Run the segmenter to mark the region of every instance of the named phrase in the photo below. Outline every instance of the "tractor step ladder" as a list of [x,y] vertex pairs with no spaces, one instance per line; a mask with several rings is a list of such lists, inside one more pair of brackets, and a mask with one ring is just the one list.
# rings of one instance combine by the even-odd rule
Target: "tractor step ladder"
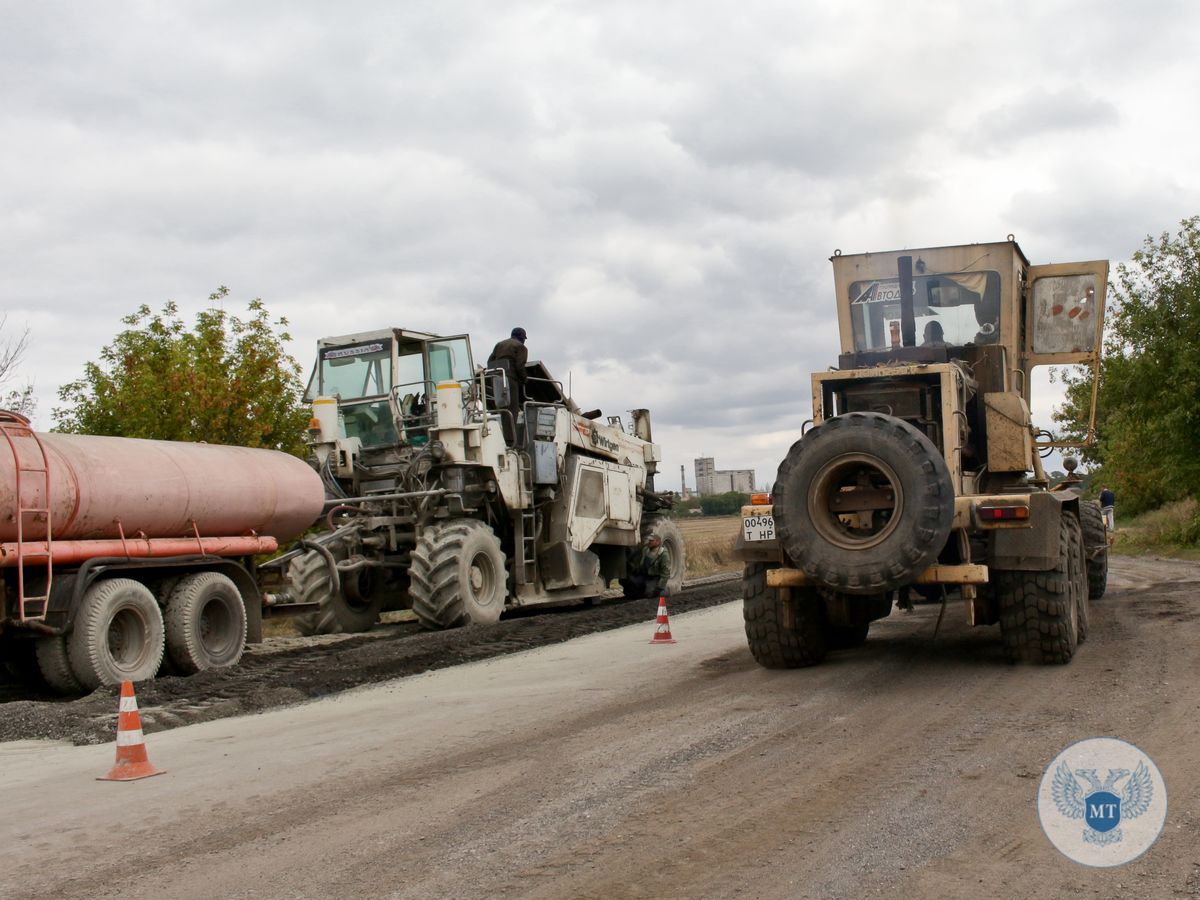
[[524,584],[535,584],[537,577],[536,542],[537,522],[536,511],[533,505],[533,470],[532,461],[528,453],[522,451],[519,455],[519,462],[521,473],[521,491],[523,504],[518,520],[518,533],[515,547],[517,556],[515,569],[518,582]]
[[[48,455],[45,446],[27,418],[12,411],[0,411],[0,430],[14,458],[15,490],[15,514],[17,534],[18,616],[20,621],[43,620],[46,614],[53,576],[50,495],[51,486]],[[26,567],[32,560],[36,566],[45,565],[45,593],[29,596],[26,591]],[[16,438],[31,437],[40,455],[40,464],[24,465]],[[27,517],[42,518],[46,524],[44,540],[25,541],[25,529]],[[29,487],[22,475],[30,476],[41,481],[43,505],[34,505],[37,494],[36,485]]]

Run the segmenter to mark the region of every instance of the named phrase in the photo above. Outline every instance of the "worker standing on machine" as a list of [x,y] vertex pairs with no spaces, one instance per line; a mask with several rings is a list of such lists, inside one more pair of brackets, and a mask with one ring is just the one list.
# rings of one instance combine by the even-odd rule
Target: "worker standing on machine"
[[497,343],[488,358],[487,367],[503,369],[506,373],[509,387],[507,407],[511,414],[511,422],[505,421],[502,425],[507,442],[512,446],[518,431],[509,429],[516,429],[518,417],[523,404],[527,398],[526,391],[526,367],[528,352],[525,343],[527,336],[525,329],[521,327],[513,327],[510,337]]

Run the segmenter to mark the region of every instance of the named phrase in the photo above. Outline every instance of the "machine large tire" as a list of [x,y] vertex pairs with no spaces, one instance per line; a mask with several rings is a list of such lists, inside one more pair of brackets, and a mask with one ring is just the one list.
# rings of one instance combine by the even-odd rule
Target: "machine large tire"
[[108,578],[93,583],[84,594],[67,645],[70,667],[85,690],[93,690],[101,685],[116,685],[126,680],[136,682],[152,679],[158,671],[164,655],[164,626],[160,608],[151,591],[138,581],[126,578]]
[[463,519],[433,526],[425,530],[411,554],[410,573],[410,592],[413,612],[424,627],[436,630],[476,623],[483,624],[496,622],[503,611],[507,596],[507,577],[506,560],[498,538],[489,526],[479,520]]
[[[294,617],[292,623],[297,632],[305,636],[339,633],[356,633],[368,631],[379,621],[384,597],[373,569],[363,568],[340,574],[341,590],[335,594],[331,589],[332,581],[325,556],[314,550],[309,550],[289,563],[288,576],[292,598],[297,602],[320,604],[315,612]],[[337,561],[345,560],[350,555],[345,543],[338,540],[327,547]]]
[[673,595],[678,593],[682,587],[686,566],[686,549],[682,533],[678,526],[672,519],[665,517],[656,517],[643,531],[643,539],[654,533],[659,537],[663,548],[670,555],[670,575],[666,589]]
[[1069,544],[1069,584],[1077,611],[1077,620],[1078,644],[1084,643],[1088,636],[1090,625],[1090,615],[1087,561],[1081,524],[1076,514],[1063,511],[1063,518],[1068,520]]
[[164,620],[167,655],[178,673],[188,675],[209,669],[229,667],[238,664],[245,647],[247,630],[247,616],[243,598],[232,580],[218,572],[201,572],[185,576],[174,585],[168,597]]
[[954,509],[954,492],[948,468],[940,452],[924,434],[900,418],[875,412],[852,412],[826,420],[793,445],[778,471],[774,492],[775,521],[784,550],[813,582],[849,594],[880,594],[908,583],[936,560],[950,533]]
[[1107,534],[1103,514],[1097,501],[1081,501],[1080,506],[1080,515],[1085,551],[1087,555],[1088,595],[1090,600],[1098,600],[1104,595],[1107,585],[1109,555],[1108,551]]
[[1041,664],[1066,664],[1072,659],[1079,641],[1079,596],[1087,594],[1082,585],[1072,586],[1072,531],[1080,529],[1075,517],[1064,512],[1060,519],[1059,556],[1056,568],[1046,571],[996,571],[995,592],[999,608],[1000,629],[1006,658],[1011,662],[1029,662]]
[[66,639],[60,635],[39,637],[36,642],[36,656],[42,676],[49,687],[55,692],[66,695],[84,692],[84,687],[71,669],[68,654]]
[[810,588],[791,588],[793,609],[792,622],[788,627],[784,605],[777,589],[766,587],[766,572],[776,564],[747,563],[743,572],[743,609],[746,635],[751,654],[762,667],[773,669],[797,668],[815,665],[825,657],[828,648],[826,627],[818,591]]

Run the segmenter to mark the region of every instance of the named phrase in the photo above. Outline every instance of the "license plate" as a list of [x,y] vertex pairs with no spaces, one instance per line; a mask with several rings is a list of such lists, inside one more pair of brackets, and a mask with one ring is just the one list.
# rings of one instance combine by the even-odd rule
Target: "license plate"
[[773,515],[743,516],[743,525],[744,541],[749,542],[767,541],[776,539]]

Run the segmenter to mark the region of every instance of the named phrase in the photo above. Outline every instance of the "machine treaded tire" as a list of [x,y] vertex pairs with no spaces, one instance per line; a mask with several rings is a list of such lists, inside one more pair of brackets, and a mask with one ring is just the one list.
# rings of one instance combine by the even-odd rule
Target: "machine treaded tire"
[[785,669],[811,666],[823,661],[828,648],[826,628],[819,594],[814,589],[791,589],[795,608],[793,628],[784,625],[784,609],[777,589],[766,587],[766,574],[769,569],[778,568],[776,564],[746,563],[743,573],[743,609],[746,635],[750,651],[760,666],[771,669]]
[[[363,569],[341,575],[342,590],[335,597],[330,589],[331,581],[325,556],[311,549],[290,562],[288,572],[292,598],[299,603],[319,603],[317,611],[296,616],[292,620],[293,628],[300,634],[306,636],[341,633],[358,633],[368,631],[379,621],[384,599],[383,593],[374,590],[366,594],[358,590]],[[326,546],[338,561],[346,559],[349,553],[344,542],[338,541]]]
[[[954,492],[946,462],[929,438],[901,418],[874,412],[852,412],[825,420],[792,446],[779,468],[774,491],[775,521],[784,551],[813,582],[847,594],[880,594],[911,582],[916,575],[935,562],[950,533],[954,510]],[[856,473],[869,473],[877,491],[891,491],[895,508],[873,536],[851,535],[829,505],[840,485],[852,480]]]
[[1072,659],[1078,644],[1078,623],[1077,588],[1073,590],[1071,583],[1071,533],[1079,527],[1075,517],[1064,512],[1060,517],[1059,558],[1055,568],[1047,571],[1015,571],[1001,570],[996,573],[996,595],[999,607],[1000,630],[1006,658],[1011,662],[1029,662],[1041,664],[1066,664]]
[[1098,600],[1105,594],[1107,585],[1109,553],[1104,518],[1098,501],[1081,501],[1080,506],[1080,515],[1085,551],[1087,555],[1088,587],[1089,600]]
[[239,662],[245,647],[247,628],[247,617],[243,598],[232,580],[219,572],[201,572],[188,575],[178,581],[170,591],[164,617],[165,637],[168,657],[179,674],[188,675],[210,669],[230,667]]
[[1078,644],[1084,643],[1088,636],[1090,624],[1089,591],[1086,553],[1080,520],[1075,514],[1064,512],[1063,517],[1068,520],[1069,542],[1069,582],[1076,607]]
[[498,621],[507,600],[507,576],[506,559],[497,536],[486,523],[471,519],[463,519],[436,525],[425,529],[411,555],[409,588],[413,611],[421,625],[432,630],[451,628],[471,624],[486,624]]
[[668,552],[671,560],[670,573],[667,588],[672,596],[681,590],[686,568],[686,555],[685,544],[682,533],[677,524],[669,518],[661,516],[653,519],[651,523],[642,530],[643,541],[651,534],[657,535],[661,540],[663,549]]
[[132,579],[115,577],[94,582],[85,592],[67,643],[70,667],[85,690],[93,690],[102,685],[117,685],[124,681],[140,682],[154,678],[161,664],[165,650],[164,627],[161,611],[154,596],[145,585]]
[[68,695],[84,692],[84,687],[71,669],[65,637],[58,635],[39,637],[36,641],[36,653],[38,665],[44,680],[51,689],[58,693]]

